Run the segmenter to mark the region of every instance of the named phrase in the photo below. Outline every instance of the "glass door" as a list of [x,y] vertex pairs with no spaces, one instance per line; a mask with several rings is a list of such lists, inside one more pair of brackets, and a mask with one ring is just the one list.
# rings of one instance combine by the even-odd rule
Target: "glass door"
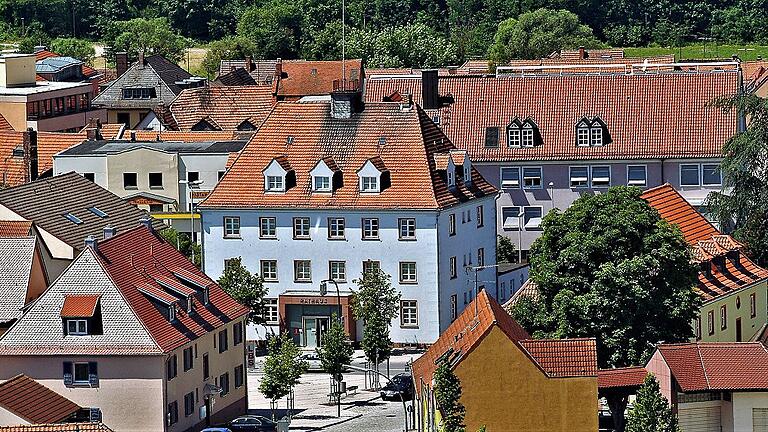
[[313,317],[303,317],[303,337],[304,335],[303,346],[309,348],[317,348],[318,346],[317,341],[318,337],[316,323],[316,319]]

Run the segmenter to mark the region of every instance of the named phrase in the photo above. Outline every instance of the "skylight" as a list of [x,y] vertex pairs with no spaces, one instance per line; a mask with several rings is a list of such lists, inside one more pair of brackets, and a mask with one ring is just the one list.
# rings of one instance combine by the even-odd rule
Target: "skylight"
[[108,214],[98,208],[94,206],[90,207],[89,206],[88,210],[97,216],[101,218],[105,218],[108,217]]
[[83,222],[81,219],[70,213],[67,213],[63,216],[73,223],[77,225],[79,225],[83,223]]

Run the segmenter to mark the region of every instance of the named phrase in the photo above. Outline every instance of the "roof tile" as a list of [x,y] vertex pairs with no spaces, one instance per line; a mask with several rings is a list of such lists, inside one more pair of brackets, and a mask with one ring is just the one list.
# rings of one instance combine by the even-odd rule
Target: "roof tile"
[[700,343],[670,344],[662,344],[657,347],[676,380],[684,392],[735,390],[768,390],[768,375],[765,368],[768,363],[768,351],[764,345],[758,342],[726,343]]
[[73,402],[25,375],[21,374],[0,384],[0,406],[31,423],[50,423],[61,422],[80,410],[79,406]]

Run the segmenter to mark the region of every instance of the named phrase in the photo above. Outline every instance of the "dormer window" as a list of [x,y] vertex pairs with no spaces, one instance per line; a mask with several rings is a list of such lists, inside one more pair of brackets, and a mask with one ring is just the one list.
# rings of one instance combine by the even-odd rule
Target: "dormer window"
[[534,147],[534,132],[533,128],[530,124],[526,123],[523,128],[521,132],[522,134],[521,139],[521,143],[522,147]]
[[366,161],[362,168],[357,171],[357,174],[359,179],[358,183],[359,191],[362,193],[379,193],[388,187],[389,187],[389,171],[384,165],[380,157],[375,157]]
[[508,145],[511,147],[520,147],[521,145],[521,132],[519,128],[515,127],[516,128],[510,128],[508,131]]
[[379,192],[378,183],[378,177],[372,176],[361,176],[361,192]]
[[79,336],[88,335],[88,327],[86,319],[67,319],[67,334],[70,335]]
[[590,130],[588,126],[582,122],[577,128],[577,146],[590,146]]
[[455,187],[455,172],[452,168],[447,171],[447,185],[450,187]]
[[263,171],[264,179],[264,190],[267,192],[284,192],[294,186],[296,177],[294,171],[285,156],[279,156],[272,160]]
[[313,186],[313,191],[318,192],[331,192],[331,186],[330,177],[326,176],[315,176]]
[[590,144],[593,146],[601,146],[603,143],[603,136],[602,132],[603,132],[601,127],[592,127],[590,133]]
[[507,136],[508,140],[507,145],[510,147],[533,147],[540,143],[540,138],[537,132],[538,127],[532,119],[528,118],[522,122],[519,118],[514,118],[507,127]]
[[340,187],[342,182],[342,172],[331,157],[325,157],[319,161],[310,172],[312,191],[316,193],[330,193]]
[[267,176],[267,184],[266,191],[284,191],[284,178],[281,176]]
[[610,140],[607,130],[606,124],[598,117],[590,118],[584,117],[577,123],[575,128],[576,138],[576,145],[581,147],[600,146],[607,144]]

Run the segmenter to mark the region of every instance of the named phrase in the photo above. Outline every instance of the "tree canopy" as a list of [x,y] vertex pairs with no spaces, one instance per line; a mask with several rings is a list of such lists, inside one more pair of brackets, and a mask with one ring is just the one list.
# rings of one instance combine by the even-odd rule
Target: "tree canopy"
[[460,401],[462,393],[462,389],[460,381],[446,361],[441,361],[434,374],[434,388],[435,400],[443,412],[442,424],[444,432],[464,432],[465,424],[464,426],[465,408]]
[[187,39],[177,33],[170,25],[166,18],[154,18],[150,19],[136,18],[128,21],[115,22],[111,42],[113,52],[126,51],[131,58],[135,58],[139,52],[144,52],[147,56],[155,54],[160,55],[172,61],[178,62],[189,43]]
[[218,281],[219,286],[237,301],[250,309],[249,322],[256,323],[263,323],[264,300],[267,290],[264,286],[262,278],[252,274],[243,266],[241,257],[231,258]]
[[255,57],[260,58],[297,58],[299,51],[299,46],[301,35],[301,16],[300,9],[292,3],[281,0],[271,0],[263,4],[252,6],[245,10],[240,19],[237,26],[237,34],[255,43]]
[[250,39],[240,36],[231,36],[220,40],[212,42],[207,46],[208,50],[202,63],[201,67],[211,79],[215,78],[219,71],[220,65],[222,60],[241,60],[248,56],[252,56],[256,51],[256,46]]
[[637,392],[634,405],[629,411],[625,432],[680,432],[675,414],[673,414],[668,401],[661,395],[659,383],[652,374],[648,374],[645,379],[644,382]]
[[92,61],[95,55],[95,50],[92,43],[86,40],[74,38],[56,38],[51,41],[50,46],[50,50],[62,56],[67,56],[87,62]]
[[301,350],[293,341],[288,333],[284,333],[279,336],[274,336],[268,339],[268,354],[264,362],[263,375],[258,389],[271,403],[274,418],[274,405],[277,400],[289,394],[292,387],[298,384],[300,376],[308,369],[308,364],[301,359]]
[[188,258],[196,267],[200,268],[202,255],[201,252],[201,248],[199,243],[191,241],[189,235],[185,233],[180,233],[175,229],[171,227],[161,230],[161,235],[165,240],[167,242],[173,246]]
[[388,359],[392,351],[392,343],[389,330],[392,321],[397,315],[401,295],[392,285],[390,281],[391,277],[380,269],[371,269],[364,272],[361,278],[353,282],[360,288],[354,295],[352,307],[354,316],[363,321],[363,334],[362,347],[368,360],[376,365]]

